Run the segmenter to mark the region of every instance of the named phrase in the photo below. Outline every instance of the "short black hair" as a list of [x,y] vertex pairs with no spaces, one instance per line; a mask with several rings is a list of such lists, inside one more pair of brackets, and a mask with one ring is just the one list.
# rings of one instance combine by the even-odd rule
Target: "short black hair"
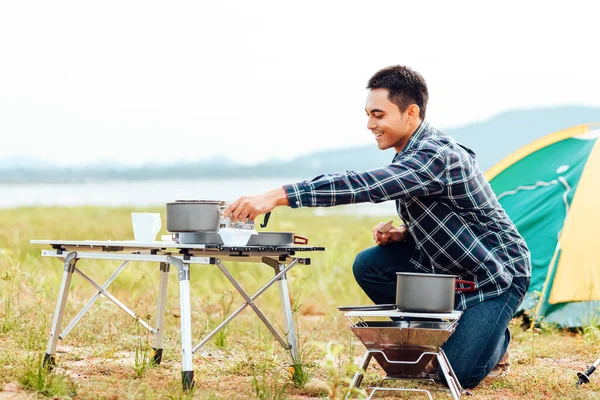
[[415,104],[419,106],[420,112],[419,116],[423,120],[425,119],[426,109],[428,101],[428,90],[424,77],[417,72],[405,66],[397,65],[381,69],[372,76],[367,85],[367,89],[377,89],[382,88],[387,89],[389,93],[388,98],[392,103],[396,104],[401,112],[404,112],[410,104]]

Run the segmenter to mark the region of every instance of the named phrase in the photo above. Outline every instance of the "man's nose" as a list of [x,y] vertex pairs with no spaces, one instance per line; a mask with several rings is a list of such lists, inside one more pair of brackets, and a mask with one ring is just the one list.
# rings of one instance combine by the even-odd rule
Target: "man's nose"
[[373,118],[369,118],[367,124],[367,129],[372,130],[376,129],[377,127],[377,125],[374,119]]

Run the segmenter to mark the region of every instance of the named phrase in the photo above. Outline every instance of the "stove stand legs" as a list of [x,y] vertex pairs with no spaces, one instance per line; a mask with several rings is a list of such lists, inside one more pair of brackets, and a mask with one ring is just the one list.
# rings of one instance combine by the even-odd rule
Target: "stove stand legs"
[[454,400],[458,400],[461,396],[462,388],[447,358],[443,350],[440,347],[437,357],[438,362],[440,369],[444,375],[449,388],[452,394]]
[[182,343],[182,384],[184,390],[188,390],[194,387],[194,374],[192,360],[191,316],[190,295],[190,265],[177,258],[169,256],[167,259],[168,263],[177,267],[180,290],[181,331]]
[[[439,364],[439,369],[446,379],[453,399],[458,400],[460,399],[462,392],[462,388],[445,354],[442,349],[440,349],[436,356]],[[365,372],[372,358],[372,352],[368,350],[361,362],[360,369],[354,376],[349,387],[349,392],[345,398],[348,399],[352,389],[360,387]],[[432,399],[431,393],[427,390],[421,389],[395,388],[383,388],[382,386],[373,388],[368,398],[370,400],[376,391],[409,391],[425,393]],[[387,360],[387,356],[386,361],[393,363],[404,363],[402,362]],[[385,353],[381,352],[383,355],[385,358]],[[411,364],[411,362],[406,362],[406,364]]]
[[154,334],[154,343],[152,361],[153,365],[160,365],[162,358],[162,342],[164,334],[164,326],[168,279],[168,275],[170,268],[170,264],[161,262],[160,265],[160,274],[159,293],[156,320],[156,326]]
[[76,252],[71,252],[66,256],[64,266],[64,271],[55,311],[49,340],[43,362],[44,367],[52,368],[55,363],[55,354],[64,313],[71,281],[75,268],[76,262],[78,261]]

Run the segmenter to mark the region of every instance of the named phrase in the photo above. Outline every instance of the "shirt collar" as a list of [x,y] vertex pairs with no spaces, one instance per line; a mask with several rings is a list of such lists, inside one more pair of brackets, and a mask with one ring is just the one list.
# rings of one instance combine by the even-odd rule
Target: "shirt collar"
[[412,134],[407,143],[401,151],[401,152],[394,154],[394,162],[400,154],[408,151],[414,148],[429,129],[430,125],[428,121],[423,120],[413,134]]
[[405,146],[402,150],[403,151],[407,151],[411,149],[417,145],[417,144],[427,131],[429,130],[430,126],[428,121],[423,120],[420,124],[419,126],[409,139],[409,140]]

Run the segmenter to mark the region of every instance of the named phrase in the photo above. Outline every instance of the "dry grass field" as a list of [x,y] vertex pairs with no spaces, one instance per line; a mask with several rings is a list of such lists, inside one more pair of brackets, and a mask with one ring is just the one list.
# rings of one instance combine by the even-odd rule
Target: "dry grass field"
[[[62,265],[58,260],[40,257],[41,246],[29,245],[29,239],[97,239],[125,240],[133,238],[128,208],[26,208],[0,211],[0,399],[43,398],[106,399],[284,399],[343,398],[354,369],[364,350],[348,327],[348,322],[335,308],[339,305],[370,303],[354,281],[350,268],[356,253],[371,245],[370,230],[378,218],[335,214],[316,216],[314,210],[275,210],[269,229],[295,232],[310,239],[310,244],[325,246],[326,252],[311,254],[312,265],[294,267],[288,275],[302,350],[303,378],[295,383],[289,378],[288,356],[252,311],[246,310],[194,356],[196,387],[185,394],[181,389],[179,294],[176,273],[170,273],[165,330],[163,362],[157,366],[150,364],[152,336],[106,298],[100,298],[64,340],[59,343],[56,368],[50,373],[41,367],[62,275]],[[591,326],[576,332],[543,325],[535,332],[522,330],[519,319],[513,320],[512,369],[506,377],[486,380],[472,392],[475,399],[600,399],[600,372],[587,386],[575,387],[576,374],[600,356],[600,328]],[[194,265],[191,272],[193,345],[244,301],[215,266]],[[152,326],[155,319],[159,271],[158,265],[147,263],[130,263],[108,289]],[[264,265],[228,263],[230,270],[248,292],[254,293],[274,272]],[[63,328],[96,292],[91,286],[75,274],[72,283]],[[77,265],[99,282],[103,282],[118,265],[113,262],[83,260]],[[273,286],[256,302],[270,319],[281,322],[278,290]],[[372,366],[367,371],[363,386],[376,385],[383,375],[379,368]],[[448,391],[432,388],[435,399],[449,399]],[[427,398],[415,395],[388,394],[377,398]],[[164,209],[135,210],[161,212],[165,222]]]

